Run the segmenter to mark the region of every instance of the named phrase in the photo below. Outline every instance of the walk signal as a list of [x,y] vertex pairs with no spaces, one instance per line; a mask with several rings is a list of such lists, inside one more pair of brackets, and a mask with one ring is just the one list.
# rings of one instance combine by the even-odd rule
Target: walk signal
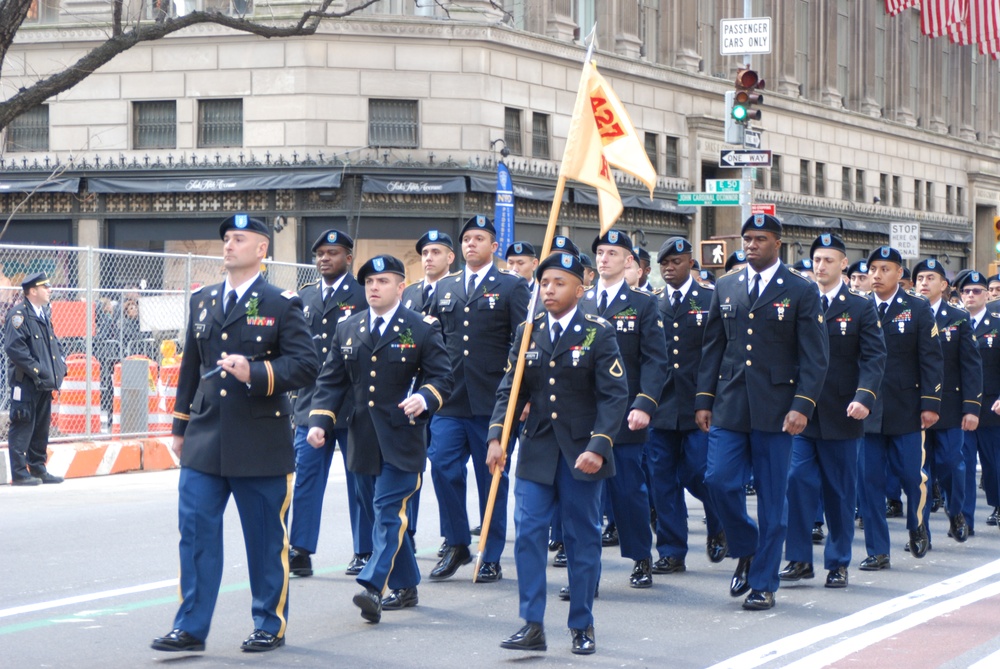
[[749,120],[761,120],[761,110],[753,108],[754,104],[763,104],[763,95],[754,91],[764,88],[765,82],[759,78],[758,74],[747,65],[742,67],[738,70],[735,83],[736,87],[733,97],[733,104],[727,117],[740,124],[746,124]]

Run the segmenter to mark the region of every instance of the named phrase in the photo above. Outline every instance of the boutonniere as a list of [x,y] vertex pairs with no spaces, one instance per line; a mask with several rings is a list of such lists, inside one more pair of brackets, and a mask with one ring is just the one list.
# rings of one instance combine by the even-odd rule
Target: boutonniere
[[255,296],[250,298],[246,304],[246,314],[248,318],[255,318],[259,316],[258,307],[259,299]]
[[399,334],[399,348],[415,348],[413,337],[412,328],[408,328]]
[[852,320],[848,311],[844,311],[839,317],[835,318],[835,322],[851,322]]
[[779,308],[784,307],[786,308],[790,306],[790,298],[786,298],[779,302],[774,303],[772,306],[777,307]]
[[689,301],[690,309],[689,313],[701,313],[701,308],[697,301],[693,297]]
[[996,329],[992,329],[992,330],[985,334],[984,336],[990,337],[994,337],[998,335],[998,330]]
[[341,310],[347,310],[353,308],[348,304],[342,301],[338,301],[336,304],[336,307]]
[[613,317],[616,318],[633,318],[637,316],[637,312],[635,308],[630,305],[628,308],[620,312]]

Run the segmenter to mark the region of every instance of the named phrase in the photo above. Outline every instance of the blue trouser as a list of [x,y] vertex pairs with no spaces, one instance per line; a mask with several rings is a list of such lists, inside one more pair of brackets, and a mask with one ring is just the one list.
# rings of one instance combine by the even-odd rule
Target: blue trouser
[[[964,437],[961,428],[938,429],[927,430],[925,441],[925,459],[931,480],[939,485],[946,502],[946,512],[950,518],[962,512],[966,497],[966,465],[964,449]],[[930,505],[925,505],[923,522],[928,523],[930,511]],[[930,537],[930,528],[928,524],[928,534]],[[973,487],[973,492],[977,489]]]
[[[449,546],[468,546],[472,542],[466,504],[466,466],[471,456],[477,483],[479,502],[479,517],[483,519],[493,476],[486,465],[488,416],[463,418],[435,415],[431,421],[432,440],[434,444],[431,473],[442,519],[442,533]],[[499,562],[506,540],[509,456],[507,466],[499,484],[483,558],[485,562]]]
[[420,575],[411,541],[405,537],[407,531],[409,506],[421,485],[421,474],[416,472],[405,472],[387,463],[383,463],[382,473],[375,477],[374,494],[375,523],[372,556],[358,576],[357,582],[367,587],[373,588],[384,594],[387,588],[392,590],[414,587],[420,583]]
[[584,629],[593,623],[593,600],[600,574],[602,524],[600,500],[603,480],[576,480],[564,459],[560,454],[554,484],[543,484],[518,478],[515,487],[515,543],[514,552],[517,571],[521,618],[528,622],[543,623],[546,600],[546,563],[548,530],[557,504],[562,522],[570,593],[568,626],[573,629]]
[[923,521],[927,494],[927,478],[922,469],[924,459],[923,432],[916,432],[907,434],[887,436],[876,434],[866,434],[864,440],[864,464],[861,478],[863,482],[862,511],[866,548],[868,555],[890,554],[890,539],[885,510],[885,486],[887,471],[892,471],[899,479],[907,498],[906,523],[907,530],[916,530]]
[[[712,426],[709,435],[707,466],[705,482],[725,530],[731,555],[738,558],[755,555],[749,574],[749,584],[753,590],[774,592],[778,589],[781,551],[785,539],[787,523],[785,501],[793,438],[788,434],[753,430],[748,433],[732,431]],[[748,516],[744,486],[752,469],[757,495],[757,524]]]
[[963,512],[970,530],[974,527],[977,485],[976,476],[976,460],[977,450],[982,470],[983,486],[988,506],[992,508],[1000,506],[1000,434],[1000,426],[996,427],[981,427],[974,431],[965,433],[966,437],[965,445],[967,494]]
[[26,378],[21,384],[22,400],[11,400],[11,408],[18,404],[27,409],[27,413],[22,420],[10,420],[8,435],[8,454],[13,480],[27,479],[46,471],[47,457],[47,449],[51,419],[51,406],[52,398],[51,391],[35,389],[31,380]]
[[338,442],[344,459],[347,487],[347,496],[352,532],[354,553],[363,554],[372,552],[372,531],[374,516],[372,504],[374,477],[350,472],[347,468],[347,429],[335,429],[322,448],[316,449],[307,443],[308,426],[297,426],[294,439],[296,471],[290,531],[290,545],[311,554],[316,552],[320,527],[324,496],[335,447]]
[[643,444],[639,443],[617,444],[612,450],[615,463],[615,476],[606,479],[608,495],[610,499],[619,536],[619,549],[622,556],[636,561],[651,558],[652,535],[650,525],[649,493],[646,484],[642,460]]
[[223,517],[230,495],[235,499],[244,536],[251,593],[254,629],[262,629],[279,637],[285,634],[288,609],[288,540],[286,532],[287,515],[292,495],[292,475],[267,477],[222,477],[183,467],[179,478],[180,584],[181,603],[173,626],[201,639],[207,638],[223,574]]
[[650,436],[645,448],[651,479],[655,481],[653,492],[656,514],[656,548],[660,557],[684,560],[688,550],[687,508],[684,499],[684,488],[704,504],[708,535],[712,536],[722,531],[722,525],[705,483],[708,452],[708,434],[698,429],[685,431],[654,429],[650,429]]
[[813,547],[811,532],[815,522],[815,509],[819,499],[824,508],[829,532],[824,549],[824,566],[828,570],[849,566],[851,561],[858,471],[858,454],[862,439],[832,440],[819,440],[798,435],[793,438],[792,454],[787,494],[788,508],[788,526],[786,542],[786,557],[789,561],[813,563]]

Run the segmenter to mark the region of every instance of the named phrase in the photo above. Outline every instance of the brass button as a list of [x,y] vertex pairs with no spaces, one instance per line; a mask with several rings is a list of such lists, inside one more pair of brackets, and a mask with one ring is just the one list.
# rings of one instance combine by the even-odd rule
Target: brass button
[[221,354],[221,357],[223,357],[227,356],[227,354],[224,350]]
[[280,417],[281,414],[280,411],[276,411],[275,413],[276,417]]
[[465,321],[464,320],[463,325],[467,327],[468,325],[469,327],[469,321]]
[[675,328],[679,328],[679,323],[675,322],[673,324],[674,329]]
[[555,395],[551,395],[550,397],[550,401],[554,402],[556,401],[556,397]]
[[370,407],[374,407],[375,404],[373,400],[372,402],[371,399],[368,403],[369,408]]
[[373,355],[371,358],[372,363],[373,362],[377,362],[377,356]]
[[402,358],[401,356],[401,361],[404,362],[406,362],[406,358],[404,355]]
[[752,335],[753,334],[753,330],[752,329],[748,329],[747,332],[748,335]]
[[558,418],[558,414],[556,412],[552,412],[551,417],[552,420],[556,420]]
[[675,342],[678,341],[679,341],[679,336],[676,336],[675,334],[674,338],[673,338]]
[[328,335],[325,331],[323,334],[322,332],[322,338],[325,339],[329,336]]
[[220,373],[220,377],[223,378],[227,378],[227,372],[223,371]]
[[325,317],[322,321],[322,324],[327,324],[328,321]]
[[549,384],[551,385],[555,385],[555,383],[556,383],[554,378],[550,378],[549,380]]
[[746,366],[752,366],[752,361],[748,360],[746,362]]
[[748,317],[752,320],[754,318],[754,314],[753,313],[749,313]]
[[675,369],[679,369],[679,365],[680,364],[676,363],[673,365]]
[[323,353],[327,353],[328,351],[329,350],[325,347],[323,347],[322,350]]
[[262,342],[262,338],[261,336],[257,336],[256,341],[260,342],[261,340]]
[[221,338],[224,341],[228,339],[228,333],[224,333],[226,332],[222,333]]
[[469,340],[469,336],[468,335],[464,335],[463,337],[463,341],[467,341]]
[[376,371],[372,370],[370,373],[370,376],[374,378],[375,376],[376,378]]
[[464,310],[467,314],[470,310],[470,309],[467,305],[464,309]]
[[468,350],[464,350],[463,352],[465,356],[467,356],[469,355],[469,351]]
[[746,347],[747,352],[752,350],[752,345],[748,344]]
[[674,355],[678,355],[679,354],[679,350],[677,349],[673,349],[672,351]]
[[224,397],[227,395],[227,391],[224,389],[223,388],[220,392],[220,396]]
[[550,360],[549,365],[551,367],[555,367],[556,363],[555,362]]
[[370,386],[369,389],[370,392],[374,392],[375,391],[375,387],[374,386]]

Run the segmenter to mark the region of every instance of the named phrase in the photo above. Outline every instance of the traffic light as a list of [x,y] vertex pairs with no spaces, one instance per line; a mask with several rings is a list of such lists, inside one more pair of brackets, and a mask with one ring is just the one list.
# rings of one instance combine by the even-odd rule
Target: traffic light
[[738,70],[735,83],[736,87],[734,94],[730,117],[737,123],[745,125],[749,120],[761,120],[761,111],[752,107],[756,104],[763,104],[763,95],[754,91],[764,88],[765,82],[759,78],[758,74],[747,65]]
[[733,113],[734,109],[735,91],[729,91],[725,93],[725,109],[724,120],[725,142],[729,144],[743,145],[745,134],[745,126],[737,122]]
[[994,221],[995,241],[996,239],[995,248],[997,254],[1000,254],[1000,216],[994,216]]

